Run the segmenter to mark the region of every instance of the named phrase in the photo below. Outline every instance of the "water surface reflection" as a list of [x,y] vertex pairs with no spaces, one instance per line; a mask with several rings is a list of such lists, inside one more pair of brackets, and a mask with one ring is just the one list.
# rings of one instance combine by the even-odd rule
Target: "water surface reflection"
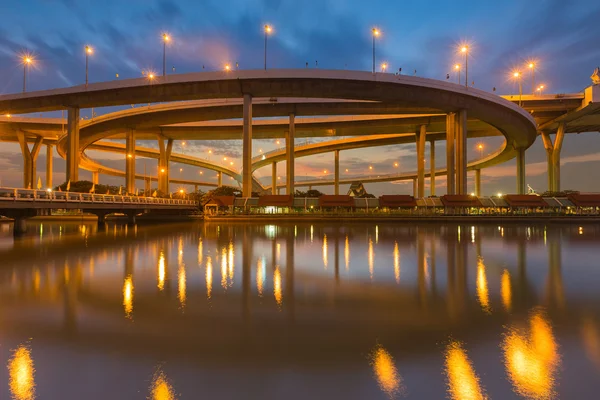
[[[600,271],[597,267],[599,226],[516,226],[320,224],[208,224],[130,227],[109,225],[99,231],[94,225],[44,224],[43,229],[36,224],[22,240],[1,237],[0,298],[0,348],[18,350],[1,353],[8,368],[0,375],[0,398],[128,399],[161,398],[369,398],[579,398],[594,397],[600,388],[600,293]],[[150,382],[156,364],[162,366]]]

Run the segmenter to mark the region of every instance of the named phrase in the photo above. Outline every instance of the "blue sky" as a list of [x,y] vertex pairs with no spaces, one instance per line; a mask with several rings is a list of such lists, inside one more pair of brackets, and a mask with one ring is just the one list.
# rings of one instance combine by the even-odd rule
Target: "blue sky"
[[[174,39],[167,50],[167,69],[180,73],[219,69],[227,62],[238,62],[241,69],[261,68],[263,61],[263,25],[272,24],[275,31],[269,39],[269,66],[273,68],[303,68],[307,61],[312,68],[318,60],[319,68],[370,70],[371,66],[371,27],[378,26],[384,35],[377,41],[377,64],[385,60],[391,69],[443,80],[458,60],[455,46],[465,40],[472,44],[468,78],[479,88],[491,91],[495,86],[500,94],[516,91],[513,83],[507,79],[509,72],[531,58],[539,60],[535,81],[546,84],[547,92],[560,93],[577,92],[589,85],[591,72],[600,64],[600,25],[597,20],[600,4],[594,1],[428,1],[262,0],[178,0],[105,0],[101,2],[82,0],[22,0],[0,2],[3,23],[0,29],[0,93],[19,92],[22,85],[22,70],[17,55],[26,50],[35,53],[36,65],[29,74],[28,91],[82,84],[85,78],[84,45],[94,46],[94,54],[90,60],[90,82],[142,76],[141,70],[153,69],[159,73],[162,68],[161,32],[168,31]],[[563,181],[572,189],[599,191],[597,179],[577,172],[584,168],[596,170],[600,167],[600,134],[591,133],[566,137],[563,154],[570,162],[563,167]],[[392,172],[393,159],[413,170],[414,146],[397,146],[384,151],[374,150],[342,153],[342,163],[354,170],[363,170],[366,164],[375,164],[383,173]],[[483,192],[514,191],[514,163],[483,171]],[[20,157],[16,146],[3,143],[0,176],[3,185],[19,185]],[[545,161],[541,140],[527,153],[528,183],[541,190],[545,189],[545,174],[539,163]],[[323,155],[297,161],[300,172],[305,164],[306,174],[321,167],[331,169],[333,156]],[[375,193],[410,191],[409,185],[376,184],[366,188]],[[125,162],[99,152],[93,156],[120,168]],[[208,146],[193,142],[188,150],[201,156]],[[223,153],[235,158],[237,144],[223,147]],[[266,142],[255,145],[267,151],[279,146]],[[198,176],[189,166],[182,174],[192,178]],[[65,163],[57,160],[57,182]],[[42,153],[37,165],[42,175],[44,162]],[[271,173],[267,168],[257,173],[266,177]],[[475,143],[468,142],[475,156]],[[119,183],[120,179],[108,178],[111,183]]]

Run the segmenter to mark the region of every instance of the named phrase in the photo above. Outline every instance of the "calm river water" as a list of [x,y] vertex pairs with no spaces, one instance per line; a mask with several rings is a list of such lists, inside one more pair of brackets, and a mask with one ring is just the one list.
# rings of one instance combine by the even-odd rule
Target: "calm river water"
[[99,231],[95,223],[38,223],[29,223],[27,235],[13,241],[10,225],[0,223],[0,360],[5,366],[0,371],[0,398],[28,399],[426,399],[597,398],[600,391],[600,227],[596,225],[570,226],[367,224],[245,224],[207,223],[131,227],[110,224]]

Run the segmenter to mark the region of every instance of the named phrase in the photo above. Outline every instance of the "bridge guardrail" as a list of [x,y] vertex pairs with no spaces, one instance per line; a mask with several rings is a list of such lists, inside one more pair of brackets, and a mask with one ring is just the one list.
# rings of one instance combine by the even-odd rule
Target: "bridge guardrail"
[[0,202],[6,201],[33,202],[72,203],[126,204],[131,204],[150,205],[154,204],[167,205],[187,205],[192,206],[197,204],[195,201],[182,199],[169,199],[150,197],[144,197],[121,195],[114,195],[87,193],[63,192],[43,190],[10,188],[0,188]]

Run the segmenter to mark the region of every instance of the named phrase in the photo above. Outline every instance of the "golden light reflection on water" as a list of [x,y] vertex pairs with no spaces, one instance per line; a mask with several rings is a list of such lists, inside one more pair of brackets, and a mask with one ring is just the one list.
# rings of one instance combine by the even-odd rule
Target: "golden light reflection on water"
[[126,318],[131,318],[133,310],[133,304],[134,288],[131,274],[124,279],[123,290],[123,303],[125,315]]
[[480,304],[483,311],[487,313],[491,313],[491,308],[490,304],[489,295],[488,284],[486,274],[486,268],[483,262],[483,258],[478,256],[477,265],[477,277],[476,282],[477,296]]
[[345,267],[347,271],[349,270],[350,258],[350,251],[349,240],[348,235],[346,235],[345,240],[344,257],[345,255]]
[[221,253],[221,285],[223,289],[227,289],[227,249],[223,246]]
[[12,356],[8,363],[9,379],[9,388],[14,400],[33,400],[35,397],[35,370],[33,360],[31,356],[31,352],[28,347],[21,345],[14,351]]
[[158,273],[158,280],[157,287],[158,287],[160,291],[164,290],[165,280],[166,271],[165,268],[165,256],[164,251],[159,252]]
[[396,241],[394,244],[393,258],[394,256],[394,274],[396,282],[396,283],[400,284],[400,254],[398,244]]
[[155,400],[175,400],[176,396],[173,388],[168,381],[166,376],[163,372],[159,370],[155,374],[152,381],[150,389],[150,399]]
[[279,266],[277,266],[274,272],[273,282],[274,296],[277,303],[280,307],[282,304],[282,290],[281,273],[279,269]]
[[186,274],[185,265],[181,264],[178,269],[178,297],[180,304],[181,309],[185,308],[186,302]]
[[230,287],[233,283],[234,271],[234,249],[233,242],[230,242],[228,248],[228,276],[230,281],[229,283]]
[[328,250],[327,239],[327,235],[324,235],[323,237],[322,250],[322,256],[325,270],[326,268],[327,270],[328,262]]
[[402,378],[395,365],[393,358],[387,350],[380,345],[377,345],[371,354],[371,363],[375,377],[381,390],[391,398],[392,398],[401,393],[403,386]]
[[503,305],[506,311],[510,312],[512,304],[512,290],[511,285],[510,274],[506,268],[503,272],[501,279],[501,296]]
[[467,355],[460,342],[456,341],[451,341],[446,348],[446,357],[445,359],[448,384],[448,392],[451,399],[457,400],[486,399],[487,397],[484,390],[480,384],[480,380],[475,371]]
[[513,385],[513,389],[517,394],[530,399],[543,399],[554,398],[556,394],[554,390],[557,368],[560,362],[560,357],[558,351],[558,345],[553,335],[552,328],[541,311],[536,311],[530,318],[530,333],[528,338],[524,332],[513,328],[505,335],[502,345],[504,353],[505,367],[510,380]]
[[371,281],[373,279],[374,271],[374,255],[373,242],[371,238],[369,236],[368,249],[368,262],[370,277]]
[[207,258],[206,265],[206,280],[207,298],[210,299],[211,297],[212,292],[213,270],[212,259],[209,255]]
[[261,298],[262,297],[264,288],[265,277],[266,273],[265,266],[265,261],[262,257],[258,259],[257,263],[256,282],[258,294]]

